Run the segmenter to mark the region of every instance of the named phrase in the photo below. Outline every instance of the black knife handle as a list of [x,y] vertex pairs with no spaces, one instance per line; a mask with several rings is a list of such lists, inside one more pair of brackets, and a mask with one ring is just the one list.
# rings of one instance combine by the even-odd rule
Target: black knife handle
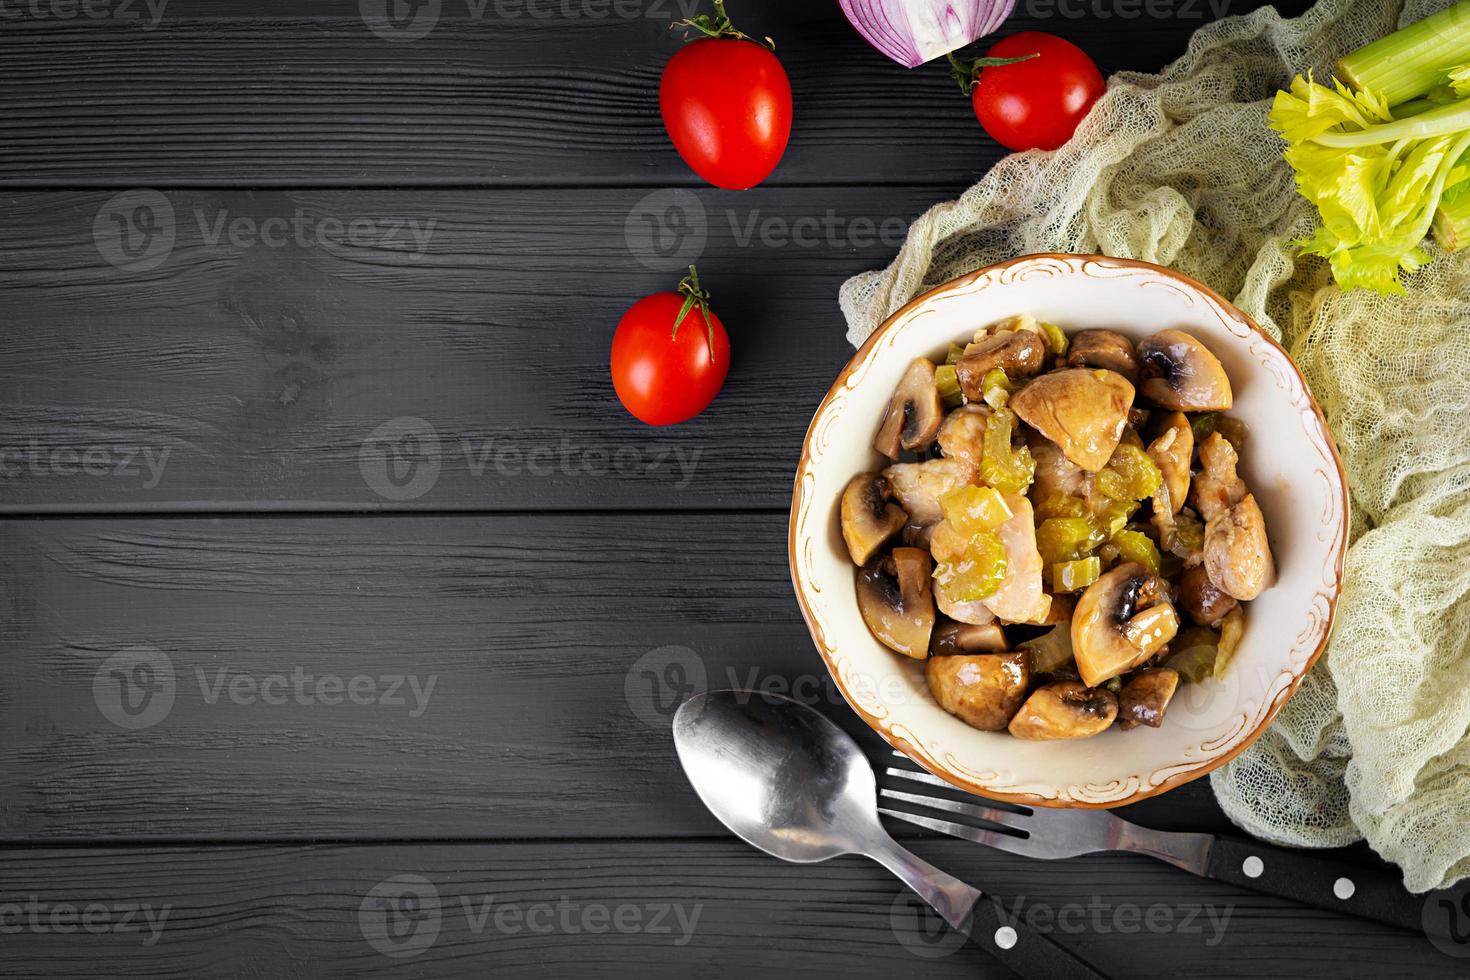
[[1049,936],[1036,931],[1022,921],[1020,917],[1006,914],[999,901],[983,895],[976,904],[971,917],[962,928],[972,942],[991,954],[1016,974],[1028,980],[1109,980],[1106,976],[1076,956]]
[[1422,933],[1424,897],[1409,893],[1395,876],[1307,853],[1226,838],[1217,838],[1211,847],[1206,877],[1328,910],[1336,911]]

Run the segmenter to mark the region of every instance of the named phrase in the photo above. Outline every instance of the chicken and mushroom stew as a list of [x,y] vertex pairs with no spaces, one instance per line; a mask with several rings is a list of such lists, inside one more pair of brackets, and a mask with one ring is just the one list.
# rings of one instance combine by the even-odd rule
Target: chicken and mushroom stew
[[1262,512],[1237,469],[1247,436],[1245,425],[1223,413],[1232,407],[1231,383],[1216,355],[1187,331],[1163,330],[1137,344],[1115,331],[1090,329],[1069,336],[1056,326],[1025,315],[982,329],[968,345],[952,344],[942,365],[921,357],[910,363],[891,399],[873,443],[892,464],[852,478],[840,499],[841,532],[855,566],[857,605],[873,637],[898,654],[924,661],[928,687],[940,706],[976,728],[1032,739],[1084,738],[1118,727],[1159,726],[1178,685],[1223,674],[1244,631],[1244,605],[1273,583],[1274,568]]

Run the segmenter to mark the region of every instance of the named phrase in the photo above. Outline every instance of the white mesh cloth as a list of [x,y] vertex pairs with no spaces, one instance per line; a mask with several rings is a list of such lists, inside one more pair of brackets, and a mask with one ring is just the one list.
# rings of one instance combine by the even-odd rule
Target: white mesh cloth
[[1222,807],[1246,831],[1275,843],[1329,847],[1362,838],[1400,867],[1415,892],[1447,885],[1470,873],[1470,604],[1460,601],[1470,587],[1470,255],[1441,255],[1408,281],[1407,297],[1338,291],[1319,259],[1298,259],[1287,242],[1314,227],[1314,211],[1298,194],[1266,118],[1273,91],[1309,68],[1325,80],[1335,57],[1445,5],[1440,3],[1323,0],[1301,18],[1283,19],[1270,7],[1206,26],[1192,38],[1185,56],[1158,75],[1120,73],[1068,146],[1052,153],[1030,152],[1007,157],[957,201],[941,204],[916,220],[892,266],[845,282],[839,297],[854,346],[913,295],[990,263],[1031,251],[1099,252],[1172,266],[1215,287],[1279,338],[1301,366],[1332,425],[1347,466],[1355,516],[1344,588],[1330,649],[1263,738],[1211,778]]

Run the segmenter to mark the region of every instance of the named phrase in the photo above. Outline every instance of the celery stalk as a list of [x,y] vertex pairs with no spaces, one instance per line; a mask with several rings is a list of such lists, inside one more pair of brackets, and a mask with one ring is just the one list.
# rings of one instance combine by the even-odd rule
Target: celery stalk
[[1433,220],[1433,234],[1437,242],[1447,251],[1456,252],[1470,244],[1470,193],[1462,186],[1458,194],[1448,194],[1440,201]]
[[1374,125],[1351,132],[1325,132],[1309,137],[1311,141],[1327,147],[1343,149],[1395,143],[1401,140],[1419,140],[1456,134],[1470,129],[1470,98],[1442,106],[1391,122]]
[[1358,90],[1370,90],[1382,97],[1392,106],[1422,96],[1444,83],[1446,74],[1451,69],[1470,60],[1470,0],[1466,0],[1371,43],[1339,59],[1335,67],[1337,77]]

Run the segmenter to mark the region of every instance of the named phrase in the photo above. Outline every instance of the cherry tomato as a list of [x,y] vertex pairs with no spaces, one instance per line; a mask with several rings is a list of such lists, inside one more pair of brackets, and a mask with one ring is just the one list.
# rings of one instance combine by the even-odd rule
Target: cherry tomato
[[688,420],[708,406],[724,383],[730,361],[730,344],[724,325],[708,308],[708,295],[700,289],[696,270],[690,266],[690,276],[680,283],[679,291],[655,293],[636,302],[620,320],[611,346],[611,371],[615,391],[629,413],[649,425],[661,426]]
[[973,109],[982,126],[996,141],[1013,150],[1056,149],[1067,142],[1083,118],[1105,90],[1105,81],[1093,61],[1079,47],[1062,38],[1042,32],[1022,32],[998,41],[987,53],[987,58],[1014,58],[1034,54],[1038,56],[1014,63],[982,68],[972,92]]
[[665,127],[680,156],[703,180],[723,189],[744,190],[759,184],[776,168],[786,148],[792,124],[792,93],[786,72],[772,51],[756,41],[732,37],[698,39],[678,51],[665,66],[660,83],[660,107]]

